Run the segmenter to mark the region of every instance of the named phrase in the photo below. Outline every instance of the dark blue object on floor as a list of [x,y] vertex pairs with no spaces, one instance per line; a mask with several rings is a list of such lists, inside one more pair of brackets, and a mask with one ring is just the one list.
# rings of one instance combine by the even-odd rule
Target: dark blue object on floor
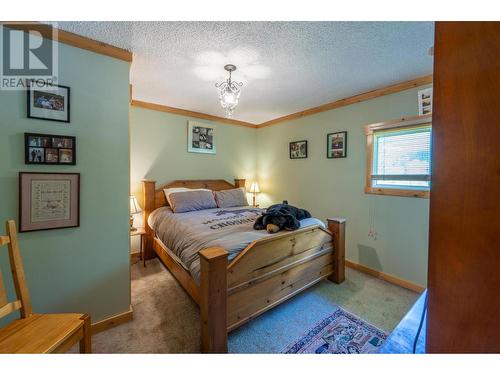
[[[420,297],[403,319],[396,327],[389,336],[379,351],[382,354],[409,354],[413,353],[413,346],[420,322],[422,316],[422,312],[424,308],[427,289]],[[416,353],[421,354],[425,353],[426,318],[424,318],[421,331],[416,346]]]

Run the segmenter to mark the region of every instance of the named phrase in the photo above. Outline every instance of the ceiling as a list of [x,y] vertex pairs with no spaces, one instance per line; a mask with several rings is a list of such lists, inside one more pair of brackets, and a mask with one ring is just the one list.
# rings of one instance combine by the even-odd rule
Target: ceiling
[[433,44],[434,22],[57,22],[59,28],[132,51],[131,81],[134,99],[220,116],[225,116],[219,103],[215,83],[224,80],[226,76],[223,66],[228,63],[236,64],[238,68],[232,79],[244,82],[239,104],[232,118],[253,123],[260,123],[295,112],[392,84],[431,74],[433,62],[427,51]]

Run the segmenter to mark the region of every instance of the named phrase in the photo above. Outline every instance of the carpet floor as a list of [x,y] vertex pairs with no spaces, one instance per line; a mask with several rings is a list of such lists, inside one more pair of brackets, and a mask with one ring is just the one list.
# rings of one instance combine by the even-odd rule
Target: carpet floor
[[[317,323],[334,312],[339,306],[388,333],[396,326],[418,297],[418,294],[351,269],[346,268],[346,282],[338,285],[326,280],[307,290],[234,331],[229,334],[229,353],[279,353]],[[145,269],[140,262],[131,266],[132,285],[131,285],[134,320],[93,336],[93,353],[199,353],[199,312],[197,306],[158,259],[149,260]]]

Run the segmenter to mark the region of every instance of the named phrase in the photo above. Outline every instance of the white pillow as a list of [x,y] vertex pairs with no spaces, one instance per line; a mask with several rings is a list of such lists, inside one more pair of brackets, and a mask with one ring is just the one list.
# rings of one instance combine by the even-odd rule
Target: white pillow
[[171,194],[176,192],[195,191],[212,191],[209,189],[205,189],[201,188],[197,189],[191,189],[183,187],[175,187],[173,188],[169,188],[163,189],[165,196],[169,206],[172,207],[172,204],[169,197],[170,195]]

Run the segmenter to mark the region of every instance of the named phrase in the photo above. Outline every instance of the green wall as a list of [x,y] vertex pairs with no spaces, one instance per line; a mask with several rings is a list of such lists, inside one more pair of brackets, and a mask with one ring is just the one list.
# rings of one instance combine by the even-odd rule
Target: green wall
[[[230,182],[237,178],[253,179],[256,168],[256,129],[240,126],[236,126],[218,123],[136,107],[131,107],[131,185],[133,193],[139,198],[141,189],[140,180],[145,179],[156,180],[158,185],[164,184],[177,179],[225,179]],[[188,120],[216,125],[216,154],[187,153],[187,128]]]
[[[314,216],[324,219],[330,216],[342,216],[347,218],[347,259],[421,285],[426,285],[429,200],[425,199],[365,194],[366,140],[362,125],[418,114],[417,101],[417,91],[427,86],[404,91],[261,129],[257,131],[257,151],[258,177],[263,193],[259,198],[263,206],[286,199],[292,204],[308,208]],[[346,159],[326,159],[326,133],[348,130],[348,154]],[[289,160],[288,143],[295,140],[308,140],[308,159]],[[371,211],[373,213],[375,228],[378,233],[377,239],[373,240],[367,236],[370,224]]]
[[[18,171],[55,172],[81,172],[81,200],[80,227],[18,234],[29,288],[35,312],[89,312],[94,322],[128,310],[130,303],[130,282],[128,249],[129,139],[128,125],[129,63],[65,45],[59,44],[59,83],[71,87],[71,124],[61,123],[26,118],[26,92],[0,91],[0,221],[2,225],[1,233],[5,233],[3,222],[10,218],[18,219]],[[24,132],[74,135],[77,139],[77,164],[73,166],[36,166],[24,164]],[[1,247],[0,252],[0,264],[11,298],[13,293],[8,263],[6,247]]]
[[[232,181],[235,177],[253,180],[257,175],[263,192],[258,199],[263,206],[286,199],[292,204],[307,207],[316,216],[323,219],[338,215],[347,217],[347,258],[390,274],[424,285],[426,281],[427,257],[428,199],[364,195],[365,149],[364,124],[417,114],[416,88],[258,130],[217,123],[217,155],[187,153],[187,117],[134,107],[130,108],[130,178],[132,193],[139,194],[141,178],[154,179],[160,184],[179,179],[223,178]],[[94,322],[128,310],[130,302],[129,246],[128,225],[129,163],[128,99],[129,69],[128,63],[61,44],[59,50],[60,83],[71,87],[71,123],[67,124],[26,118],[26,93],[0,91],[0,221],[18,217],[18,171],[63,172],[81,172],[81,227],[26,233],[18,235],[35,312],[89,312]],[[72,135],[77,137],[77,166],[33,166],[24,164],[23,132],[33,132]],[[344,159],[326,159],[326,133],[348,130],[348,157]],[[289,160],[288,155],[288,142],[307,138],[309,145],[309,158],[302,160]],[[6,251],[0,251],[0,263],[11,298],[13,294]],[[377,240],[368,239],[370,212],[374,212]]]

